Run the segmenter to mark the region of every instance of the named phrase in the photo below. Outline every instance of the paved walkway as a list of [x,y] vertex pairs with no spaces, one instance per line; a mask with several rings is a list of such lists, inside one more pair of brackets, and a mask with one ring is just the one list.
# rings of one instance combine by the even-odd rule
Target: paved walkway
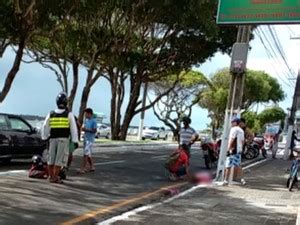
[[250,225],[255,224],[274,225],[278,224],[283,225],[296,224],[297,214],[300,203],[300,196],[298,190],[290,193],[285,186],[288,175],[287,170],[291,162],[278,159],[279,160],[270,160],[250,169],[246,170],[245,176],[247,182],[247,186],[232,185],[225,187],[222,186],[216,187],[199,188],[188,194],[172,201],[150,207],[150,209],[145,208],[127,218],[123,216],[112,223],[121,225],[130,224],[165,224],[198,224],[202,225],[227,224],[233,224]]

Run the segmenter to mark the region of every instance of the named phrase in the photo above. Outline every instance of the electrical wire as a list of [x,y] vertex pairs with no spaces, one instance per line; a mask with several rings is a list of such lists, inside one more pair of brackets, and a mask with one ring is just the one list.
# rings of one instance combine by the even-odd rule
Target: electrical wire
[[274,66],[279,64],[277,64],[278,58],[276,56],[276,54],[271,44],[267,38],[267,43],[269,44],[270,48],[268,48],[266,43],[265,42],[263,38],[263,36],[264,36],[266,40],[266,38],[265,34],[262,32],[264,34],[261,34],[261,32],[262,30],[258,28],[258,29],[255,30],[256,35],[258,36],[261,42],[264,47],[267,54],[268,58],[275,61],[275,64],[273,64],[274,71],[276,72],[277,76],[283,83],[289,87],[292,87],[292,84],[287,82],[280,76],[276,66]]

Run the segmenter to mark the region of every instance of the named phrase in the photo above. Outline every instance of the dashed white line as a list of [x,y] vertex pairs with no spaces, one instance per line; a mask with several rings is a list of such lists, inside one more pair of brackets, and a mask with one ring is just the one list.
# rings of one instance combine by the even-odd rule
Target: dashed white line
[[112,161],[106,162],[94,163],[94,165],[103,165],[118,164],[123,163],[126,161],[124,160],[120,160],[116,161]]
[[165,155],[161,156],[156,156],[150,157],[153,159],[166,159],[168,157]]

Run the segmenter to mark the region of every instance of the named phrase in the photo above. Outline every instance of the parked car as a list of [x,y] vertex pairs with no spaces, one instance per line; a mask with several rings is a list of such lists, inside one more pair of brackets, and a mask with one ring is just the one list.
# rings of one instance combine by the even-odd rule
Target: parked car
[[148,139],[160,140],[159,139],[167,140],[168,137],[168,133],[166,132],[164,127],[148,127],[150,128],[145,128],[143,131],[142,138],[143,140]]
[[105,137],[107,139],[109,139],[110,138],[111,128],[108,126],[104,124],[97,124],[97,129],[96,138]]
[[0,161],[8,163],[14,158],[30,158],[36,154],[42,155],[44,150],[46,149],[46,144],[41,138],[36,129],[31,126],[26,120],[19,116],[7,114],[2,114],[1,112],[0,117]]

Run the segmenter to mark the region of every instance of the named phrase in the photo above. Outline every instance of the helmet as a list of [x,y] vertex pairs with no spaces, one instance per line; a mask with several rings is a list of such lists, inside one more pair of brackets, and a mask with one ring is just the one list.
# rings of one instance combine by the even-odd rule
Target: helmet
[[191,123],[191,119],[189,117],[185,116],[180,120],[183,122],[189,124]]
[[59,93],[56,99],[56,103],[59,109],[66,109],[68,101],[67,94],[64,92],[60,92],[62,93]]
[[32,163],[35,165],[40,165],[44,163],[42,157],[39,155],[34,155],[32,158]]

